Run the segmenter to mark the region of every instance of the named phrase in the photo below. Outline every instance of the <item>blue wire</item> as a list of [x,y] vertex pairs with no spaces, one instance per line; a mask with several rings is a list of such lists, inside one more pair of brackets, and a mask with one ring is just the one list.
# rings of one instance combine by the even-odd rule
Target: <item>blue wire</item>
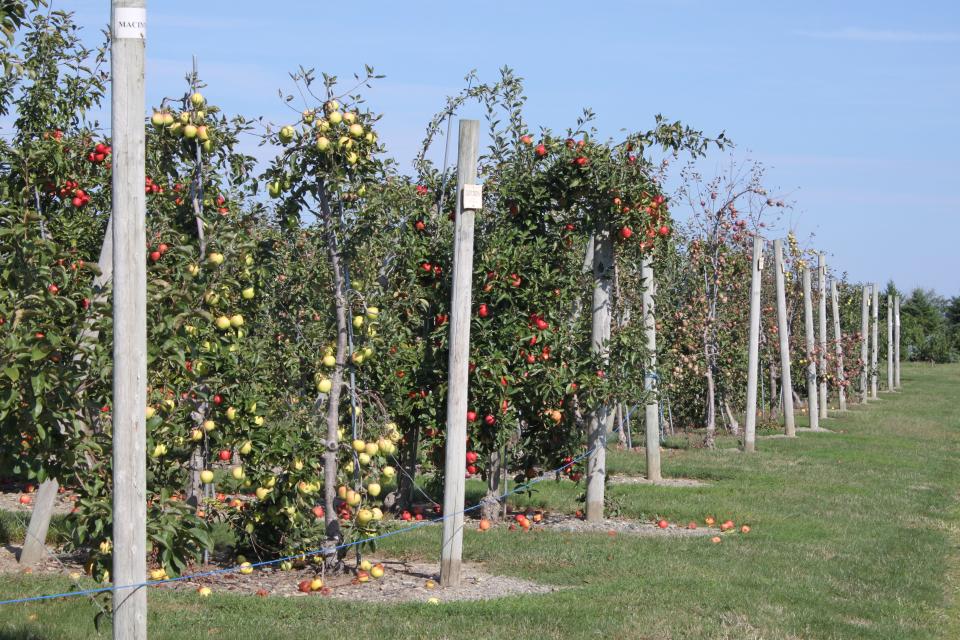
[[[76,596],[89,595],[191,580],[199,578],[238,572],[243,568],[257,568],[348,548],[368,542],[385,539],[396,535],[442,522],[449,518],[468,513],[480,508],[483,503],[478,503],[461,511],[429,520],[425,520],[406,527],[372,537],[341,544],[329,550],[319,549],[255,563],[242,567],[241,565],[159,580],[149,580],[139,583],[44,595],[0,601],[0,606],[40,601]],[[525,490],[531,486],[547,479],[550,474],[561,472],[587,457],[600,447],[591,449],[561,466],[527,482],[498,497],[498,501]]]

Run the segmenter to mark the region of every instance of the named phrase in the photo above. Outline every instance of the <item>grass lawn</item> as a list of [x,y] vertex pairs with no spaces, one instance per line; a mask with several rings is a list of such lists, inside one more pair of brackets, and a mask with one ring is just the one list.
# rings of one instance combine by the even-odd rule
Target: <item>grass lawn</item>
[[[658,539],[552,533],[466,532],[465,559],[484,562],[489,571],[569,587],[551,594],[460,604],[346,605],[318,597],[285,599],[216,595],[202,601],[192,594],[150,593],[151,638],[482,638],[960,638],[960,510],[956,502],[960,487],[960,365],[904,367],[904,391],[823,423],[835,434],[803,434],[797,439],[760,439],[756,455],[697,449],[664,451],[664,474],[711,480],[709,487],[687,488],[617,485],[608,490],[623,516],[645,519],[660,516],[682,523],[710,514],[753,526],[751,534],[726,536],[718,546],[705,539]],[[94,638],[93,604],[79,598],[0,608],[0,638]],[[382,549],[390,556],[433,558],[438,554],[438,526],[387,539]],[[5,576],[0,585],[0,599],[62,590],[68,583],[55,578]],[[545,481],[524,502],[572,512],[579,488]],[[612,451],[607,459],[613,472],[643,472],[642,455]]]

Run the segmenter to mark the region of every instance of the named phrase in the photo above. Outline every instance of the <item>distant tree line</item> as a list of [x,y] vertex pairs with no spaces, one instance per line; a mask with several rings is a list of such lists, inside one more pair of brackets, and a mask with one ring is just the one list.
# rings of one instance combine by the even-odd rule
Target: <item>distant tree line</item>
[[954,362],[960,360],[960,295],[949,299],[939,295],[932,289],[915,288],[909,295],[902,298],[901,305],[901,340],[903,357],[907,360],[933,362]]

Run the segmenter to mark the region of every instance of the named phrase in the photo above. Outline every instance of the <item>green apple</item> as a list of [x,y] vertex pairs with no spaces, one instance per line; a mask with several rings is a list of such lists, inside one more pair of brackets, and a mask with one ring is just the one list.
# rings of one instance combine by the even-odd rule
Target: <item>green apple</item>
[[279,133],[279,138],[281,143],[286,144],[293,140],[294,134],[295,136],[295,131],[293,127],[289,125],[285,125],[287,126],[282,127]]
[[304,123],[309,124],[313,122],[316,113],[312,110],[304,110],[302,113],[302,119]]
[[216,423],[212,420],[207,419],[202,424],[202,428],[205,432],[209,432],[215,429]]
[[245,455],[249,454],[252,450],[252,442],[249,440],[245,440],[240,446],[238,450],[241,455]]
[[244,325],[244,321],[243,316],[240,314],[235,314],[229,318],[229,323],[231,327],[238,328]]
[[373,442],[369,442],[365,444],[365,451],[370,457],[374,456],[378,454],[379,450],[377,443]]
[[363,526],[369,523],[373,518],[372,512],[368,509],[360,509],[357,513],[356,520],[359,525]]
[[385,466],[382,470],[382,475],[388,479],[392,479],[396,474],[396,470],[391,466]]
[[273,181],[268,184],[268,194],[272,197],[276,198],[280,196],[282,192],[282,184],[278,181]]
[[192,277],[196,277],[200,272],[200,268],[197,264],[192,264],[188,266],[188,272]]
[[156,410],[153,406],[147,405],[145,409],[145,415],[146,419],[150,419],[156,414]]
[[359,159],[358,153],[351,151],[346,155],[346,159],[349,164],[356,164]]
[[253,421],[256,426],[261,426],[264,424],[265,420],[263,416],[256,416]]
[[245,475],[243,467],[239,466],[231,468],[231,476],[236,480],[242,480]]
[[323,357],[322,362],[325,367],[332,368],[336,365],[336,359],[333,355],[329,354]]
[[192,124],[188,124],[183,127],[182,133],[185,138],[191,139],[196,138],[198,131],[196,126]]
[[241,297],[248,300],[254,298],[255,294],[255,290],[253,286],[245,288],[241,291]]
[[323,378],[318,381],[316,386],[319,393],[329,393],[332,388],[332,381],[328,378]]
[[271,492],[270,488],[260,486],[256,489],[255,494],[258,500],[262,500]]
[[201,125],[196,128],[196,134],[198,139],[205,142],[209,140],[209,136],[208,129],[206,125]]
[[232,421],[236,420],[237,416],[237,410],[231,406],[226,411],[226,416],[228,420]]
[[366,466],[370,464],[371,460],[370,456],[366,452],[358,454],[358,460],[361,466]]
[[331,142],[328,138],[324,136],[319,136],[316,141],[316,147],[318,151],[324,152],[328,150],[330,146]]
[[351,136],[355,138],[359,138],[363,136],[364,132],[362,125],[358,124],[359,123],[354,123],[349,126],[348,131]]
[[192,441],[198,441],[202,440],[203,436],[203,431],[200,429],[191,429],[190,436]]
[[216,327],[221,330],[226,330],[230,328],[231,324],[231,320],[226,316],[220,316],[216,318],[215,323]]
[[196,108],[203,106],[205,102],[204,96],[198,92],[194,92],[190,97],[190,101],[192,105]]
[[336,125],[340,124],[343,120],[342,114],[338,111],[335,110],[328,113],[328,117],[327,118],[328,122],[332,125]]
[[367,491],[369,495],[373,497],[377,497],[381,492],[381,486],[376,482],[367,484]]
[[364,322],[364,317],[359,315],[353,318],[353,326],[355,329],[359,329],[363,326]]
[[207,469],[201,471],[200,476],[200,480],[205,484],[209,484],[213,482],[214,478],[214,471]]
[[213,252],[209,254],[207,259],[209,263],[215,266],[220,266],[224,261],[224,255],[218,252]]
[[371,320],[377,319],[379,315],[379,311],[378,307],[371,306],[366,308],[366,316]]
[[162,127],[164,123],[164,114],[158,111],[154,111],[151,117],[151,124],[158,128]]

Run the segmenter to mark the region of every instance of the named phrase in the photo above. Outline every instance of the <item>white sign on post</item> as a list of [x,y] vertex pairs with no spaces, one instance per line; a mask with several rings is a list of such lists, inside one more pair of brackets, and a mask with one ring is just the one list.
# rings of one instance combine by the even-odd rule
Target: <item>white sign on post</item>
[[482,185],[472,184],[463,184],[462,199],[462,209],[467,210],[482,210]]
[[146,10],[142,8],[116,7],[114,11],[113,27],[112,32],[113,38],[118,39],[134,38],[145,39],[146,23]]

